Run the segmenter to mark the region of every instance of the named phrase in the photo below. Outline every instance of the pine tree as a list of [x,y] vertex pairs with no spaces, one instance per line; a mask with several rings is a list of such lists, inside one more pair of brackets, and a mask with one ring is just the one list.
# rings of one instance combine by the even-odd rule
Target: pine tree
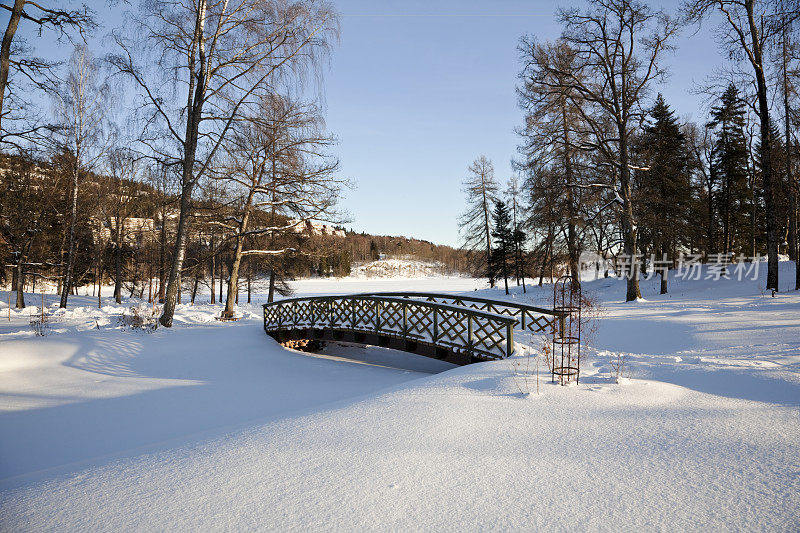
[[502,277],[504,281],[506,294],[509,294],[508,283],[508,279],[509,273],[513,264],[514,252],[514,233],[511,227],[511,220],[509,212],[504,202],[497,200],[492,215],[493,229],[491,234],[494,240],[490,258],[490,270],[493,278],[498,279]]
[[525,256],[526,252],[525,247],[525,243],[527,236],[525,232],[521,229],[519,224],[516,224],[513,233],[513,260],[514,270],[522,282],[523,292],[526,293],[525,277],[526,273],[525,266]]
[[[647,161],[647,171],[638,173],[637,204],[640,223],[640,238],[642,243],[649,242],[653,254],[660,260],[666,257],[674,257],[677,249],[681,242],[687,222],[690,218],[690,211],[692,203],[691,188],[687,171],[688,157],[685,137],[673,112],[659,93],[653,108],[650,110],[651,121],[645,128],[641,140],[643,154]],[[667,264],[661,264],[659,271],[661,275],[661,294],[667,293]]]
[[745,134],[745,103],[740,97],[737,89],[732,83],[721,96],[719,104],[711,109],[711,120],[707,126],[716,130],[712,154],[711,171],[718,177],[719,189],[714,196],[721,219],[722,227],[722,251],[726,256],[735,250],[744,251],[748,240],[748,213],[750,212],[752,195],[748,187],[748,174],[747,169],[748,157],[747,142]]

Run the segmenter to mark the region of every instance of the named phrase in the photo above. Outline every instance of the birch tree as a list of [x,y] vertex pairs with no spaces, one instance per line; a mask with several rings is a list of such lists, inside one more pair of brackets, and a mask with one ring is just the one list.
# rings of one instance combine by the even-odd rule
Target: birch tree
[[[342,188],[348,185],[347,180],[337,176],[340,162],[325,152],[334,143],[334,139],[325,133],[319,109],[315,105],[297,103],[286,97],[273,95],[263,100],[258,114],[237,125],[225,148],[228,164],[222,178],[229,182],[238,193],[234,215],[226,218],[225,228],[233,235],[233,259],[228,282],[228,293],[223,317],[232,317],[237,299],[240,269],[243,258],[254,256],[272,257],[294,252],[295,248],[276,246],[280,236],[311,220],[337,221],[338,216],[335,207]],[[246,248],[247,241],[253,242],[255,237],[266,237],[267,248]],[[274,275],[271,271],[270,280],[274,288]]]
[[[190,1],[154,0],[144,4],[142,13],[133,26],[134,35],[114,34],[119,52],[110,57],[111,63],[132,82],[139,92],[145,127],[140,142],[167,165],[178,168],[180,176],[179,214],[163,310],[160,322],[165,327],[171,326],[179,288],[178,284],[188,241],[192,199],[196,185],[211,168],[234,124],[248,111],[254,111],[263,97],[292,75],[298,76],[308,71],[338,32],[337,16],[329,4],[320,0],[200,0]],[[141,53],[153,49],[152,57]],[[176,95],[171,100],[164,95]]]
[[56,97],[56,104],[63,134],[63,148],[71,154],[71,202],[66,235],[66,264],[64,270],[60,304],[60,308],[66,308],[69,293],[72,288],[75,262],[75,233],[78,216],[79,187],[83,178],[97,167],[107,148],[107,138],[106,117],[110,104],[110,88],[100,77],[99,68],[86,45],[76,45],[70,59],[68,75]]

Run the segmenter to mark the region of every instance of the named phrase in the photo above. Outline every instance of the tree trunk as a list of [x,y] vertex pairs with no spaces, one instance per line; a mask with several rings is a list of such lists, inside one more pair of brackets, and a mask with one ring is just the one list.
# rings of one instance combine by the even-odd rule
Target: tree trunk
[[16,283],[16,308],[19,309],[25,308],[24,295],[24,280],[25,276],[23,266],[26,260],[20,253],[16,267],[15,279]]
[[580,286],[579,264],[579,255],[577,247],[576,220],[575,205],[574,207],[573,175],[569,147],[569,131],[567,127],[567,122],[566,107],[563,101],[561,106],[562,116],[562,128],[564,147],[564,175],[566,182],[567,217],[568,221],[567,241],[569,268],[573,283],[578,287]]
[[552,234],[553,230],[552,225],[548,225],[548,231],[545,246],[544,254],[542,260],[538,285],[540,288],[543,284],[543,279],[546,268],[548,261],[548,257],[550,253],[552,242],[553,235]]
[[753,47],[753,66],[755,71],[759,111],[761,141],[760,146],[760,151],[762,167],[762,181],[765,203],[765,208],[767,239],[768,267],[766,289],[778,291],[778,245],[777,222],[773,186],[772,143],[770,128],[770,118],[767,88],[763,66],[762,52],[757,24],[754,15],[754,0],[746,0],[745,4]]
[[214,248],[214,234],[212,233],[210,242],[211,260],[211,290],[210,303],[215,305],[216,301],[215,288],[216,264],[216,254]]
[[723,231],[723,245],[722,250],[725,257],[728,257],[730,249],[730,221],[731,199],[730,169],[727,170],[725,179],[724,206]]
[[623,212],[621,217],[623,238],[623,252],[630,258],[630,270],[627,280],[626,301],[634,301],[641,297],[639,282],[639,272],[635,267],[634,260],[637,249],[637,231],[632,206],[629,160],[626,129],[623,125],[618,127],[620,139],[620,185],[623,198]]
[[122,303],[122,248],[121,244],[122,230],[120,221],[118,219],[116,223],[115,250],[115,280],[114,297],[117,304]]
[[251,188],[243,208],[244,210],[242,219],[239,225],[235,251],[232,265],[228,282],[228,291],[225,309],[223,313],[223,317],[233,317],[233,310],[234,304],[238,304],[238,291],[239,271],[243,255],[244,237],[247,230],[252,203],[255,193],[255,189]]
[[12,41],[17,30],[19,21],[23,12],[25,4],[25,0],[15,0],[14,4],[10,11],[11,13],[9,21],[3,37],[2,44],[0,48],[0,120],[2,120],[4,96],[8,78],[10,66],[10,57]]
[[238,283],[239,271],[241,263],[244,239],[241,237],[237,239],[236,248],[228,282],[228,289],[225,309],[222,316],[231,317],[234,315],[233,309],[238,295]]
[[165,295],[166,273],[166,211],[163,205],[161,211],[161,222],[159,258],[159,272],[158,295],[158,299],[159,303],[164,303]]
[[486,253],[486,262],[490,286],[493,288],[495,284],[495,280],[491,271],[491,243],[490,232],[489,215],[488,200],[486,194],[486,189],[484,183],[483,193],[484,228],[487,246]]
[[164,300],[164,308],[159,321],[164,327],[171,327],[176,303],[180,289],[179,285],[180,281],[180,272],[182,268],[185,253],[188,231],[190,202],[191,198],[191,186],[183,185],[180,201],[180,211],[173,254],[172,264],[170,270],[168,283]]
[[796,281],[795,290],[800,290],[800,251],[798,247],[800,239],[798,235],[798,208],[797,201],[798,189],[796,181],[792,173],[792,159],[791,118],[789,102],[788,54],[788,27],[784,25],[782,44],[782,56],[784,111],[784,138],[786,154],[784,159],[786,176],[789,186],[790,205],[789,214],[789,255],[791,260],[795,261],[796,275]]
[[504,251],[503,254],[503,266],[502,270],[504,279],[505,293],[507,295],[509,294],[508,279],[507,256],[507,255]]
[[268,296],[268,303],[272,303],[274,301],[274,297],[276,277],[275,273],[274,268],[271,268],[270,271],[269,285]]
[[199,275],[196,271],[194,278],[194,282],[192,287],[191,298],[191,305],[194,305],[197,292],[198,292],[199,282]]
[[98,253],[97,278],[97,291],[98,305],[98,309],[102,307],[101,293],[102,293],[103,267],[103,253]]
[[173,257],[162,315],[158,321],[165,327],[171,327],[177,298],[179,294],[180,275],[184,259],[188,236],[192,192],[197,179],[194,175],[194,171],[200,124],[205,97],[207,78],[206,74],[204,29],[206,14],[206,0],[199,0],[194,33],[192,38],[197,47],[200,59],[199,70],[195,72],[195,57],[193,53],[189,59],[190,83],[187,106],[187,119],[183,147],[180,210]]
[[714,217],[713,186],[714,177],[713,176],[714,171],[712,167],[709,170],[710,178],[708,182],[708,193],[707,200],[708,222],[707,232],[708,242],[708,246],[706,251],[706,255],[709,255],[714,252],[716,247],[715,244]]
[[751,224],[751,240],[750,244],[751,250],[751,257],[755,258],[757,251],[756,238],[757,230],[756,232],[757,222],[757,200],[755,188],[755,179],[754,181],[754,185],[751,191],[751,210],[750,214]]
[[72,288],[75,250],[75,228],[77,220],[77,204],[79,173],[77,159],[73,164],[74,165],[73,176],[73,188],[72,201],[67,254],[67,263],[64,278],[64,282],[61,293],[60,308],[66,308],[69,293]]

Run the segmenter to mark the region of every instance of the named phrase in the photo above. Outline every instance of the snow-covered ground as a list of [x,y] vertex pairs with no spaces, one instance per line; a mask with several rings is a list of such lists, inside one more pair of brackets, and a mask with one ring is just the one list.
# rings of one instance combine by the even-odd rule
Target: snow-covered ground
[[[477,529],[648,530],[799,530],[800,520],[800,293],[763,294],[764,268],[759,281],[675,281],[669,295],[657,295],[657,279],[642,283],[644,302],[623,303],[624,282],[609,278],[584,283],[587,292],[602,305],[603,313],[578,386],[551,385],[542,371],[537,395],[535,377],[514,376],[512,360],[459,367],[384,349],[334,346],[315,356],[286,350],[262,333],[258,305],[242,306],[243,320],[232,323],[215,322],[218,305],[179,306],[174,329],[145,333],[119,330],[116,317],[122,310],[105,299],[102,310],[91,296],[72,298],[67,312],[56,313],[48,337],[34,337],[28,323],[32,312],[0,310],[0,529],[9,531],[140,530],[473,530]],[[299,295],[402,290],[465,292],[505,299],[501,290],[485,288],[484,281],[459,278],[373,280],[309,280],[295,283]],[[524,294],[515,287],[511,298],[547,306],[553,294],[547,285]],[[611,378],[611,363],[622,353],[630,364],[619,385]],[[791,278],[793,263],[781,264],[782,286]]]

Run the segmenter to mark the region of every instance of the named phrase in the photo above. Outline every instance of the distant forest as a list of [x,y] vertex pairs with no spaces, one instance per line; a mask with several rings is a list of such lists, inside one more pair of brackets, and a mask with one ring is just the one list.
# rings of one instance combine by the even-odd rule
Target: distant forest
[[[626,301],[641,298],[640,275],[654,272],[661,277],[661,293],[668,293],[670,271],[686,260],[726,265],[766,257],[767,290],[778,290],[778,263],[780,254],[798,260],[798,177],[800,173],[800,99],[800,55],[797,2],[753,0],[691,0],[671,14],[636,1],[598,0],[556,12],[563,33],[550,42],[529,34],[519,40],[520,71],[516,88],[523,121],[517,131],[520,141],[514,164],[518,174],[504,186],[496,181],[492,162],[482,155],[469,167],[464,184],[467,207],[459,223],[464,246],[475,251],[474,268],[494,283],[526,275],[550,276],[567,273],[579,284],[579,271],[590,263],[606,275],[610,272],[627,277]],[[708,101],[706,119],[694,123],[679,119],[657,88],[670,80],[664,64],[680,31],[694,31],[700,24],[713,25],[720,47],[720,65],[709,65],[708,77],[696,88]],[[800,290],[800,264],[796,263],[795,288]]]
[[[75,286],[92,285],[92,291],[100,291],[104,283],[115,282],[115,296],[135,296],[153,301],[164,297],[166,274],[172,259],[171,241],[175,232],[178,197],[163,188],[167,183],[150,174],[146,180],[94,174],[81,177],[76,238]],[[5,248],[4,284],[35,291],[45,281],[61,290],[66,229],[64,213],[68,212],[71,198],[68,153],[47,162],[36,161],[17,156],[0,157],[0,192],[4,198],[5,236],[23,244],[21,262]],[[285,254],[255,254],[247,258],[238,284],[249,291],[253,278],[268,277],[274,268],[277,272],[277,291],[286,292],[284,281],[308,277],[340,277],[349,275],[352,265],[387,258],[410,258],[439,264],[442,274],[461,274],[469,264],[466,251],[413,238],[356,233],[341,226],[308,221],[278,235],[253,235],[248,240],[248,246],[287,249]],[[211,302],[224,298],[235,254],[235,239],[226,222],[235,216],[235,210],[222,201],[202,197],[192,205],[192,231],[181,275],[181,299],[193,302],[200,288],[206,294],[211,291]],[[276,213],[274,217],[262,210],[254,210],[251,215],[255,220],[288,227],[297,221]]]

